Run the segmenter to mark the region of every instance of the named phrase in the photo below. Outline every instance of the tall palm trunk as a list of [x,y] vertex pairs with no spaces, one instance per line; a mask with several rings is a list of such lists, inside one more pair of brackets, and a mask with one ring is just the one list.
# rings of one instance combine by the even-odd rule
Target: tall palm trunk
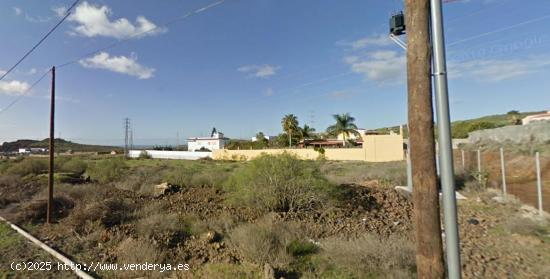
[[344,131],[343,136],[343,147],[346,147],[346,135]]
[[292,144],[291,139],[291,130],[288,131],[289,143],[289,147],[290,149],[292,145],[291,142]]

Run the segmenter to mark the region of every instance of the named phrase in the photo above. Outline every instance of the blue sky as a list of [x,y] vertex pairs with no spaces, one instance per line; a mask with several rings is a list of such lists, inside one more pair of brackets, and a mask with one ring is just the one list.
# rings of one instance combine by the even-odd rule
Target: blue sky
[[[135,144],[174,144],[178,132],[182,143],[186,137],[207,135],[214,126],[231,138],[249,138],[259,131],[272,135],[279,134],[281,117],[289,113],[297,115],[301,124],[307,123],[322,131],[332,123],[332,114],[350,112],[360,127],[373,128],[406,123],[405,52],[387,39],[389,13],[402,9],[402,1],[348,0],[228,0],[104,1],[81,1],[69,19],[13,72],[0,82],[0,109],[15,100],[48,68],[68,62],[76,62],[57,70],[57,96],[56,135],[79,142],[105,144],[121,144],[123,140],[123,117],[130,117],[133,121]],[[550,35],[545,32],[550,26],[550,2],[543,0],[468,0],[444,4],[452,121],[513,110],[528,111],[549,109]],[[2,47],[0,53],[0,70],[6,70],[48,30],[73,0],[2,0],[0,4]],[[48,136],[49,80],[48,76],[9,109],[0,113],[0,142],[23,138],[42,139]],[[117,42],[115,47],[88,56],[84,55]]]

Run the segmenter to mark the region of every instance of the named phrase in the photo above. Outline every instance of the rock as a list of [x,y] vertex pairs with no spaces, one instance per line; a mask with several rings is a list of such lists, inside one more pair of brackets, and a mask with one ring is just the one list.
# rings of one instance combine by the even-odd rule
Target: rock
[[467,222],[470,224],[474,225],[478,225],[480,222],[477,220],[473,218],[471,220],[470,218]]
[[216,242],[219,240],[219,234],[218,234],[214,231],[209,231],[205,233],[201,236],[201,239],[207,243],[211,243]]
[[179,189],[179,187],[175,185],[172,185],[167,182],[165,182],[154,186],[153,192],[153,196],[156,197],[160,197],[166,194],[173,193],[177,192]]

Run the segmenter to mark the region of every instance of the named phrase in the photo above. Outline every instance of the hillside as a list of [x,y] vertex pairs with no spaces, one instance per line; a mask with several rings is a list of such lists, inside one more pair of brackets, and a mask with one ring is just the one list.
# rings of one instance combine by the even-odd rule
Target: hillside
[[[119,150],[119,147],[92,145],[82,144],[76,143],[62,139],[55,139],[55,144],[56,152],[65,152],[71,150],[75,152],[102,152],[114,150]],[[47,148],[49,145],[49,139],[47,138],[40,141],[34,140],[19,140],[12,142],[4,142],[0,147],[0,152],[16,152],[20,148],[34,148],[40,147]]]
[[[514,124],[514,122],[521,121],[524,117],[535,114],[544,113],[544,111],[526,112],[511,111],[505,114],[490,115],[472,119],[453,121],[451,125],[452,133],[453,138],[467,138],[469,132],[478,130],[495,128]],[[385,133],[391,130],[398,132],[399,130],[399,126],[394,126],[392,127],[386,127],[375,129],[377,131]],[[408,137],[408,131],[406,126],[404,126],[404,131],[405,137]]]

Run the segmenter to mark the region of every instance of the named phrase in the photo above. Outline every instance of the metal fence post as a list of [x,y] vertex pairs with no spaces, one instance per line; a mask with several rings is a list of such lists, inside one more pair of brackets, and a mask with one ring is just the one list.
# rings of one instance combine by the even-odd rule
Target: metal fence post
[[539,213],[542,217],[543,214],[542,197],[542,181],[540,167],[540,159],[539,152],[536,152],[536,161],[537,181],[537,185],[538,203]]
[[502,184],[503,196],[505,200],[507,196],[506,180],[505,163],[504,158],[504,154],[502,146],[500,149],[501,171],[502,179]]
[[465,153],[463,149],[461,150],[462,166],[462,170],[464,174],[465,172]]
[[477,164],[478,172],[481,172],[481,152],[479,148],[477,151]]

